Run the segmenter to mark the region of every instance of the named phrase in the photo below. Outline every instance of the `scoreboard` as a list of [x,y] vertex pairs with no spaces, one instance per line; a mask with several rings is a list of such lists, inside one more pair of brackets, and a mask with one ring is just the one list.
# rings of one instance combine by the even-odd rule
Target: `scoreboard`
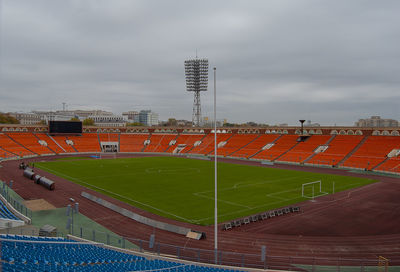
[[82,122],[78,121],[49,121],[49,133],[52,134],[68,133],[69,134],[82,134]]

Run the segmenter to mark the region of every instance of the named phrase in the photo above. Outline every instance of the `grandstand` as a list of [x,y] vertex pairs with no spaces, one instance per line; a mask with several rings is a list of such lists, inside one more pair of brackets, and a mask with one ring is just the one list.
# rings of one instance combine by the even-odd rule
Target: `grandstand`
[[[267,160],[284,167],[291,167],[320,170],[329,167],[329,171],[360,170],[366,173],[386,173],[398,175],[400,171],[400,137],[396,128],[383,130],[329,127],[322,127],[317,130],[308,128],[302,134],[296,126],[283,128],[234,128],[227,130],[218,130],[217,136],[218,156],[223,159],[238,159],[249,164],[256,165]],[[105,142],[117,142],[120,156],[150,155],[155,154],[212,156],[214,152],[214,135],[211,129],[198,130],[191,128],[176,128],[168,131],[164,128],[119,128],[118,132],[109,128],[85,128],[82,135],[49,135],[45,129],[32,126],[10,125],[0,125],[0,160],[6,162],[21,158],[35,162],[35,157],[42,159],[44,155],[66,156],[72,154],[101,152],[101,144]],[[161,270],[169,266],[160,261],[152,263],[153,257],[147,258],[142,262],[149,266],[140,266],[139,254],[113,258],[115,252],[98,245],[68,241],[49,241],[51,245],[38,245],[34,242],[47,242],[36,237],[30,239],[28,243],[21,242],[24,238],[13,236],[2,236],[3,264],[4,271],[35,271],[38,267],[43,271],[49,270],[66,271],[74,269],[74,271],[102,271]],[[351,240],[360,245],[360,252],[332,253],[326,244],[328,242],[334,243],[336,237],[330,237],[316,241],[310,238],[299,238],[298,243],[306,242],[318,249],[313,254],[294,243],[292,237],[274,236],[274,233],[290,228],[283,218],[275,221],[283,224],[272,223],[267,226],[258,220],[234,230],[236,242],[241,241],[249,246],[253,238],[260,242],[256,248],[239,249],[246,253],[247,265],[253,262],[260,268],[259,246],[267,243],[277,256],[286,254],[282,248],[292,248],[301,256],[326,258],[332,256],[339,258],[343,264],[352,265],[350,261],[344,262],[345,258],[364,258],[368,259],[377,254],[372,248],[368,236],[364,239],[352,236]],[[400,260],[400,256],[391,253],[391,246],[400,240],[395,231],[376,239],[382,246],[379,250],[394,260]],[[68,186],[63,184],[49,197],[56,203],[64,203],[71,192]],[[169,235],[166,239],[170,244],[174,241],[180,245],[198,246],[203,250],[207,250],[209,245],[202,241],[195,245],[182,238],[171,238]],[[173,260],[177,271],[213,271],[208,268],[201,270],[193,264],[188,265]],[[58,243],[62,244],[61,248],[69,248],[69,252],[84,253],[87,247],[94,253],[101,248],[95,257],[87,253],[83,257],[69,256],[67,252],[61,253],[62,249],[56,249]],[[20,248],[23,252],[32,251],[33,246],[42,256],[47,254],[54,259],[45,260],[38,255],[24,256],[17,252]],[[140,226],[136,226],[143,239],[147,239],[153,231]],[[107,222],[108,227],[115,226],[102,209],[102,218],[97,220]],[[168,245],[167,254],[178,255],[183,253]],[[42,188],[34,188],[35,192],[26,193],[33,198],[37,197],[35,193],[45,194]],[[363,200],[359,195],[352,203],[355,211]],[[123,227],[123,218],[118,223],[123,230],[120,235],[126,235],[128,226]],[[192,250],[190,257],[195,261],[200,251]],[[304,269],[292,266],[280,266],[286,269],[293,270]],[[55,256],[49,254],[49,247],[60,253]],[[339,194],[341,200],[347,200],[346,194]],[[230,240],[229,231],[221,236]],[[310,207],[317,214],[323,213],[314,207]],[[5,170],[6,176],[12,176],[12,171]],[[385,189],[387,193],[391,191],[389,182]],[[2,207],[0,214],[9,214]],[[261,232],[266,230],[272,231],[267,235]],[[205,253],[210,260],[213,253]],[[234,256],[235,260],[241,260],[242,256]],[[289,219],[297,222],[293,214]],[[78,248],[73,249],[72,243],[76,243]],[[312,168],[307,166],[323,166],[320,168]],[[353,212],[352,217],[358,216],[357,212]],[[274,267],[272,260],[268,267]],[[320,263],[331,265],[330,261]],[[344,213],[340,215],[342,219],[346,217]],[[331,221],[329,225],[339,224]],[[380,198],[379,194],[372,199]],[[89,204],[91,210],[94,204]],[[391,216],[387,210],[387,217]],[[316,230],[317,237],[320,230]],[[306,263],[313,263],[307,259]],[[148,245],[143,247],[149,250]],[[92,213],[86,209],[87,214]],[[234,243],[229,240],[227,244]]]
[[[232,129],[223,133],[219,130],[217,136],[218,156],[244,158],[254,160],[267,160],[271,161],[313,165],[320,165],[399,173],[397,154],[394,150],[400,149],[400,137],[395,129],[391,131],[380,131],[369,129],[357,130],[358,135],[354,135],[354,129],[341,130],[339,135],[336,128],[323,128],[318,135],[312,130],[301,135],[297,128],[283,130],[281,129],[260,131],[255,131],[239,129]],[[0,136],[0,158],[4,158],[75,153],[92,153],[101,152],[101,142],[118,142],[119,152],[132,152],[190,154],[214,155],[214,135],[210,129],[195,133],[188,133],[186,129],[179,129],[166,133],[159,129],[137,129],[135,133],[123,130],[119,133],[111,132],[88,130],[80,136],[68,135],[55,135],[51,136],[43,131],[35,132],[35,127],[25,127],[16,133],[14,128],[7,128],[4,124]],[[391,151],[394,155],[389,157]]]
[[60,237],[43,237],[12,235],[0,235],[2,264],[2,271],[95,271],[175,271],[214,272],[234,272],[240,270],[233,270],[220,268],[216,268],[165,260],[152,257],[148,258],[141,256],[135,255],[128,251],[122,252],[107,248],[100,244],[85,242],[80,242],[73,240]]

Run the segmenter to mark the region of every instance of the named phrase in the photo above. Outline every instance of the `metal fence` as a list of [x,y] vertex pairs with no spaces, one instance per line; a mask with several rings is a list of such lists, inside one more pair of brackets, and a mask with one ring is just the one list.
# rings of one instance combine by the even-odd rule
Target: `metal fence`
[[21,200],[14,196],[15,193],[7,186],[5,182],[0,182],[0,193],[7,201],[10,204],[19,212],[24,215],[30,218],[32,218],[32,211],[25,206]]
[[[354,272],[358,271],[362,272],[377,271],[389,271],[384,268],[378,266],[378,259],[358,259],[336,258],[303,257],[281,256],[272,256],[268,255],[262,256],[260,248],[260,254],[251,254],[221,251],[218,252],[217,264],[240,267],[264,269],[272,269],[290,271],[350,271]],[[59,236],[64,237],[68,234],[72,234],[78,237],[86,239],[91,241],[125,249],[130,249],[137,252],[142,252],[162,256],[168,256],[183,260],[204,263],[215,264],[215,254],[214,250],[209,250],[166,244],[155,241],[143,240],[130,237],[124,237],[77,226],[73,226],[69,231],[56,233]],[[39,235],[38,231],[32,230],[16,229],[4,229],[2,233],[24,235]]]

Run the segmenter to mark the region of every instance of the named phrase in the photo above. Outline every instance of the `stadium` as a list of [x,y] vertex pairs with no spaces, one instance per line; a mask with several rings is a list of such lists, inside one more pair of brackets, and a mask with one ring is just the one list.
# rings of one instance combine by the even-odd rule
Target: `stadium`
[[56,1],[0,0],[0,271],[144,271],[148,272],[347,271],[375,272],[400,271],[400,170],[399,73],[399,1],[316,1],[312,0],[232,1],[159,1],[137,0]]
[[[14,218],[5,217],[2,239],[2,263],[4,271],[35,271],[39,266],[57,271],[104,271],[158,270],[183,271],[220,269],[239,270],[266,269],[292,271],[387,271],[400,265],[399,244],[399,167],[398,150],[400,142],[399,131],[395,128],[387,129],[344,127],[321,127],[317,128],[281,127],[218,128],[214,129],[188,127],[149,127],[117,128],[83,127],[81,133],[51,133],[49,126],[4,125],[0,126],[0,149],[3,210],[13,211]],[[80,256],[77,260],[43,260],[38,257],[8,257],[5,248],[24,250],[44,244],[46,239],[55,247],[57,243],[50,238],[36,238],[42,225],[56,226],[57,237],[66,237],[58,246],[65,248],[76,242],[81,247],[94,247],[120,254],[117,258]],[[215,133],[219,168],[218,259],[215,265],[213,213],[213,166]],[[17,247],[18,239],[25,240],[24,245]],[[142,262],[150,266],[137,266]]]

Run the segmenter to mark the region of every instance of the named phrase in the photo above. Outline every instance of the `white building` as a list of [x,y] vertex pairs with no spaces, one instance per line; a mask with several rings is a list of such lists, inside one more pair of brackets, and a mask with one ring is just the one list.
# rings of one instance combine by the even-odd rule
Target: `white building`
[[123,116],[127,118],[128,122],[134,123],[139,122],[139,112],[135,111],[130,111],[126,112],[123,112],[122,115]]
[[95,125],[97,126],[108,127],[125,127],[126,125],[127,119],[122,116],[114,115],[93,115],[88,117],[89,118],[93,120]]
[[10,113],[10,117],[11,116],[15,118],[23,125],[35,125],[41,122],[41,117],[35,113],[19,113],[15,112],[17,113]]
[[146,126],[155,126],[159,124],[159,116],[158,114],[153,112],[150,110],[141,110],[139,113],[139,122]]
[[47,125],[49,122],[50,121],[70,121],[71,119],[76,117],[72,112],[68,112],[56,111],[57,112],[49,111],[33,111],[33,113],[39,116],[41,120],[45,121]]
[[399,126],[399,122],[397,120],[389,119],[383,119],[379,116],[371,116],[371,118],[363,119],[359,119],[359,121],[357,122],[355,122],[355,126],[360,127],[397,127]]

